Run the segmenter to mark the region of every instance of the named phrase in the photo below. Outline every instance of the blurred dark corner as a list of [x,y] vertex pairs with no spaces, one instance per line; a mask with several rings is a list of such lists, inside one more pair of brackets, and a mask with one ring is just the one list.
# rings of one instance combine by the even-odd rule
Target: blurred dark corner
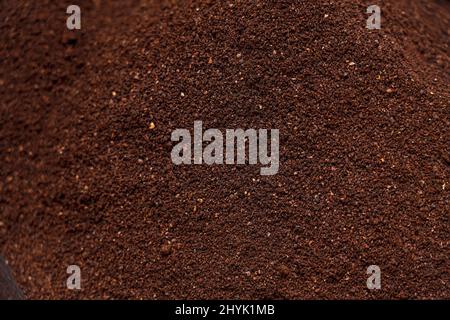
[[24,299],[24,295],[18,287],[12,276],[12,274],[10,269],[3,258],[0,255],[0,300],[20,300]]

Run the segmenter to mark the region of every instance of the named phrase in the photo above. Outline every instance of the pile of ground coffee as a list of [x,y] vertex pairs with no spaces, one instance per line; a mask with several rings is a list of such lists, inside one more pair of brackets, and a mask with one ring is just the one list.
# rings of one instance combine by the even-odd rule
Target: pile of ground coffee
[[[82,13],[82,30],[66,30],[66,1],[27,1],[5,0],[0,3],[0,252],[7,258],[17,281],[28,298],[217,298],[284,299],[317,298],[450,298],[448,268],[450,161],[449,104],[449,38],[450,2],[440,0],[381,0],[382,20],[381,30],[367,30],[367,0],[258,1],[77,1]],[[191,128],[197,119],[209,128],[275,128],[280,130],[280,169],[275,176],[260,176],[258,167],[241,165],[173,165],[170,156],[172,148],[171,133],[178,128]],[[81,266],[82,291],[66,289],[68,265]],[[382,272],[382,290],[368,290],[366,269],[377,264]]]

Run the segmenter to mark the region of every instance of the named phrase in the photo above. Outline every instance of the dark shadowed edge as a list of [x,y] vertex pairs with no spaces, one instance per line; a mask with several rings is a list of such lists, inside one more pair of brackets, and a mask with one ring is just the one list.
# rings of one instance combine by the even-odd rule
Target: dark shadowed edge
[[24,295],[17,285],[8,266],[2,257],[0,255],[0,300],[20,300],[24,299]]

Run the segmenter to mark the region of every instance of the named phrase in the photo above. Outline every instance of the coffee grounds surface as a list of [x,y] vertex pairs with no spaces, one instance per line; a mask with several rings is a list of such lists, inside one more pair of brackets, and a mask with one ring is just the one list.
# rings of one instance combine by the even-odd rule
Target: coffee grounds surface
[[[5,0],[0,5],[0,247],[27,299],[384,299],[450,299],[448,254],[450,199],[449,39],[450,1],[381,0],[382,29],[367,30],[367,0],[324,1],[81,1],[82,30],[66,30],[66,1],[27,1]],[[280,130],[280,170],[275,176],[261,176],[257,165],[173,165],[171,132],[179,127],[192,130],[195,119],[203,121],[204,128],[274,128]],[[83,289],[75,292],[66,288],[67,265],[80,265]],[[382,272],[382,290],[368,290],[366,269],[377,264]]]

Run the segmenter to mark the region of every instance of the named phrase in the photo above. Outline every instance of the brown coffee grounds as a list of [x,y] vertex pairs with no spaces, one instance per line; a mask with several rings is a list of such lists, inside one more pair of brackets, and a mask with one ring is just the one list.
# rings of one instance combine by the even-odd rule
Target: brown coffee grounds
[[[382,13],[382,30],[366,30],[367,0],[256,1],[77,1],[82,11],[82,30],[68,32],[66,24],[68,2],[3,0],[0,7],[0,252],[6,257],[21,288],[32,299],[88,298],[177,299],[349,299],[450,298],[448,265],[450,180],[449,87],[449,38],[450,2],[441,0],[378,0]],[[280,170],[276,176],[260,176],[258,166],[174,166],[171,161],[171,132],[178,128],[192,129],[195,120],[202,120],[206,128],[275,128],[280,130]],[[66,289],[67,265],[79,264],[82,274],[82,291]],[[377,264],[382,272],[382,290],[368,290],[366,269]]]

